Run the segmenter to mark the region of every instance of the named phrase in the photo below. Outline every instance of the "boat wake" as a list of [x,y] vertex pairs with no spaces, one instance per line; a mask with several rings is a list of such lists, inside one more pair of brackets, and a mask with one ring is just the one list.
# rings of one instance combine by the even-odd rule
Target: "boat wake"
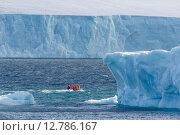
[[40,92],[45,93],[60,93],[73,92],[84,92],[84,90],[83,89],[77,90],[72,90],[62,89],[60,90],[43,90]]

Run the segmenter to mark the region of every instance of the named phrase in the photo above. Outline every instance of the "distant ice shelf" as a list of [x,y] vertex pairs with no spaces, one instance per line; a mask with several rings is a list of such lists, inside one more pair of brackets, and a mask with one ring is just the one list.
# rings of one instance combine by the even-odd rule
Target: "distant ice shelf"
[[117,51],[139,51],[160,49],[169,50],[174,47],[180,45],[180,18],[154,17],[125,16],[76,16],[32,15],[0,15],[0,57],[13,57],[38,58],[42,57],[47,58],[102,58],[104,57],[106,53],[111,53]]
[[180,108],[180,51],[180,47],[176,47],[170,51],[160,50],[150,51],[128,52],[120,52],[108,54],[107,55],[104,60],[104,63],[108,65],[114,76],[116,80],[118,85],[117,89],[118,93],[118,103],[120,104],[132,106],[147,107],[173,108]]

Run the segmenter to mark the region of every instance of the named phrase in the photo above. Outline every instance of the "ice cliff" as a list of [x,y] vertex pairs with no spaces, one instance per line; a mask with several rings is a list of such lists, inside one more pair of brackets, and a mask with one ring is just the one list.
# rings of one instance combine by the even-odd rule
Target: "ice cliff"
[[105,56],[105,53],[109,53],[117,51],[139,51],[146,50],[162,49],[169,50],[174,47],[180,45],[180,18],[152,17],[124,16],[80,16],[76,16],[34,15],[0,15],[0,57],[42,57],[75,58],[101,58]]
[[128,52],[120,52],[108,54],[105,58],[104,61],[108,66],[112,72],[117,82],[118,86],[118,103],[125,105],[133,106],[148,107],[173,108],[180,108],[180,51],[180,47],[176,47],[169,51],[160,50],[150,51]]

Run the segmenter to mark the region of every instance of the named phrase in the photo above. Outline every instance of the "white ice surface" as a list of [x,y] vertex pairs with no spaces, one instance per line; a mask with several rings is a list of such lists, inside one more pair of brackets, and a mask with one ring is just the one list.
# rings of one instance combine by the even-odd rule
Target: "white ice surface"
[[108,66],[112,72],[116,80],[118,85],[117,89],[118,93],[118,103],[120,104],[132,106],[149,107],[172,108],[180,108],[180,47],[176,47],[169,51],[159,50],[151,51],[129,52],[120,52],[109,54],[108,53],[104,61]]
[[93,16],[116,15],[134,15],[153,16],[180,17],[180,1],[178,0],[0,0],[0,13],[3,14],[37,14],[70,15],[89,15]]

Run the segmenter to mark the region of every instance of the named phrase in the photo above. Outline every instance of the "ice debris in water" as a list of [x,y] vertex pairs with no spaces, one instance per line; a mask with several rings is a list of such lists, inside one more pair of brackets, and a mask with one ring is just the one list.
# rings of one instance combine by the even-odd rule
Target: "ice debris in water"
[[5,95],[1,95],[0,98],[0,104],[3,105],[31,105],[35,104],[35,101],[33,95],[28,92],[22,91],[19,91]]
[[107,98],[98,100],[94,100],[92,99],[84,102],[91,104],[117,104],[118,103],[117,100],[117,96],[116,95],[113,97]]

